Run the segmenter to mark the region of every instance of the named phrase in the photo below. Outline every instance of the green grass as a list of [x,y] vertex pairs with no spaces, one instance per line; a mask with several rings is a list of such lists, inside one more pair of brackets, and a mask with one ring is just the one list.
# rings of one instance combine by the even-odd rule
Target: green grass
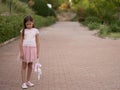
[[108,37],[116,39],[120,38],[120,32],[118,33],[110,33],[108,36]]
[[111,33],[107,34],[106,35],[104,34],[98,34],[99,37],[106,38],[107,37],[113,39],[120,39],[120,33]]

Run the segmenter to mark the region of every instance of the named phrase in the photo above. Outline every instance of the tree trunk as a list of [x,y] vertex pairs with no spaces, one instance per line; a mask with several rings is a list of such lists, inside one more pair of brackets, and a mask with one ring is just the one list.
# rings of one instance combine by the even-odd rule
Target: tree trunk
[[9,5],[10,13],[11,15],[12,9],[12,0],[10,0]]
[[2,6],[1,3],[2,5],[1,0],[0,1],[0,13],[1,15],[1,10]]

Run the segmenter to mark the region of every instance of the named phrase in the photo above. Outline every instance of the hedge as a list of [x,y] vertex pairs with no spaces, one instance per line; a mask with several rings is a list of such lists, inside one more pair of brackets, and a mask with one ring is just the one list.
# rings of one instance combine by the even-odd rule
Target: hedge
[[[23,26],[23,20],[25,15],[13,15],[15,16],[12,15],[10,16],[0,16],[0,22],[1,20],[0,25],[0,43],[1,43],[14,37],[19,36],[19,33]],[[53,17],[46,17],[46,18],[41,16],[35,15],[33,15],[34,21],[35,21],[35,25],[37,28],[50,25],[56,22],[56,19]]]

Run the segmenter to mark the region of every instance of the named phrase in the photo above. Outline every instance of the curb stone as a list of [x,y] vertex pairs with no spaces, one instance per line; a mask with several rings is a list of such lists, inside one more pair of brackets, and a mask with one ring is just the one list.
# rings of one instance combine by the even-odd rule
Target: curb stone
[[2,43],[0,43],[0,47],[1,47],[13,41],[14,41],[19,38],[19,36],[14,38],[13,38],[6,41]]

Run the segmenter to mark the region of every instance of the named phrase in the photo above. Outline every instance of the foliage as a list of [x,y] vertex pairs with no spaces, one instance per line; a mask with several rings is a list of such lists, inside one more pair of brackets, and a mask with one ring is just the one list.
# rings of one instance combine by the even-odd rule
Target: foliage
[[68,11],[66,10],[70,9],[69,4],[68,3],[64,3],[60,5],[62,6],[59,7],[59,10]]
[[[35,13],[31,10],[33,9],[30,9],[28,5],[18,0],[12,0],[12,9],[13,9],[18,13],[22,13],[33,14]],[[11,0],[6,0],[6,4],[7,2],[9,5],[10,1]]]
[[2,13],[6,14],[5,13],[10,11],[8,7],[7,7],[5,3],[1,3],[0,6],[0,14],[4,14]]
[[[106,36],[108,33],[108,35],[113,32],[113,33],[117,33],[115,32],[119,33],[120,31],[120,21],[117,20],[120,20],[120,0],[108,0],[110,1],[104,0],[86,0],[88,1],[88,5],[87,3],[86,5],[81,3],[79,2],[84,2],[84,0],[74,0],[73,2],[73,4],[74,2],[73,7],[75,7],[78,17],[79,21],[82,21],[82,25],[83,24],[87,26],[91,29],[93,30],[94,29],[98,29],[100,30],[99,33],[100,34],[104,36]],[[85,5],[85,7],[83,6]]]
[[106,25],[101,25],[100,27],[99,34],[103,36],[105,36],[109,34],[110,32],[110,27]]
[[57,9],[58,8],[60,4],[59,4],[58,0],[46,0],[48,4],[49,3],[53,5],[51,6],[55,9]]
[[86,22],[90,22],[88,23],[93,22],[102,23],[102,20],[97,17],[91,16],[92,17],[87,17],[86,20]]
[[44,0],[34,0],[34,4],[35,3],[32,7],[34,11],[35,9],[36,14],[43,16],[56,16],[54,11],[48,7],[46,1]]
[[[114,2],[116,1],[112,0],[108,0],[110,1],[104,0],[73,0],[73,7],[76,7],[76,9],[80,8],[84,9],[83,15],[86,16],[96,16],[102,19],[103,20],[105,21],[103,22],[109,23],[110,20],[114,19],[117,13],[118,13],[117,6]],[[77,12],[79,13],[78,9]]]
[[[91,8],[84,9],[84,12],[83,10],[82,14],[84,17],[97,16],[97,15],[94,9],[90,7]],[[76,12],[79,13],[79,12],[80,11]]]
[[56,18],[51,16],[46,17],[38,16],[39,15],[35,15],[33,16],[35,23],[35,25],[37,28],[45,26],[48,26],[56,22]]
[[[101,21],[98,17],[90,16],[91,17],[87,17],[85,20],[85,21],[82,22],[82,24],[88,26],[89,23],[89,26],[98,24],[102,24],[102,19]],[[92,25],[92,23],[93,23],[93,24]]]
[[110,25],[112,33],[113,32],[120,32],[120,25],[116,23],[114,24],[112,24]]
[[[23,25],[23,19],[25,15],[23,14],[18,14],[20,15],[16,15],[12,16],[14,15],[8,16],[0,16],[0,22],[1,20],[0,27],[0,35],[1,39],[0,37],[0,43],[1,43],[7,40],[17,36],[19,35],[19,31],[22,29]],[[41,16],[35,15],[33,15],[34,21],[35,21],[35,25],[37,28],[50,25],[53,23],[55,23],[56,19],[53,17],[46,17],[46,18]]]
[[99,17],[103,20],[104,20],[105,23],[110,23],[111,20],[114,19],[114,16],[116,12],[117,14],[116,7],[113,3],[112,1],[100,0],[95,2],[94,3],[94,7],[96,8],[94,8],[98,17]]
[[19,34],[20,27],[22,27],[22,21],[21,17],[23,16],[20,15],[18,16],[0,16],[0,22],[1,20],[0,27],[0,34],[1,38],[0,39],[0,43],[9,39],[15,37]]
[[90,30],[99,29],[100,25],[100,23],[92,22],[94,23],[90,23],[87,25]]
[[[35,23],[35,27],[39,28],[41,27],[50,25],[56,22],[56,18],[51,16],[46,17],[35,15],[34,11],[31,9],[30,8],[25,2],[22,2],[18,0],[11,0],[13,1],[12,4],[12,9],[15,10],[14,14],[0,15],[0,43],[1,43],[14,37],[18,36],[20,31],[23,27],[23,20],[25,16],[29,14],[30,16],[31,14],[34,19]],[[4,6],[8,3],[9,3],[9,0],[7,0],[3,3],[1,3],[5,5]],[[6,11],[8,8],[9,7],[5,7]],[[17,14],[16,12],[17,10]]]
[[72,0],[73,5],[74,7],[78,7],[79,8],[80,7],[86,9],[84,8],[88,8],[89,5],[88,0]]
[[46,0],[48,4],[49,3],[52,4],[53,8],[54,9],[58,9],[59,6],[62,6],[60,5],[67,2],[67,0]]

